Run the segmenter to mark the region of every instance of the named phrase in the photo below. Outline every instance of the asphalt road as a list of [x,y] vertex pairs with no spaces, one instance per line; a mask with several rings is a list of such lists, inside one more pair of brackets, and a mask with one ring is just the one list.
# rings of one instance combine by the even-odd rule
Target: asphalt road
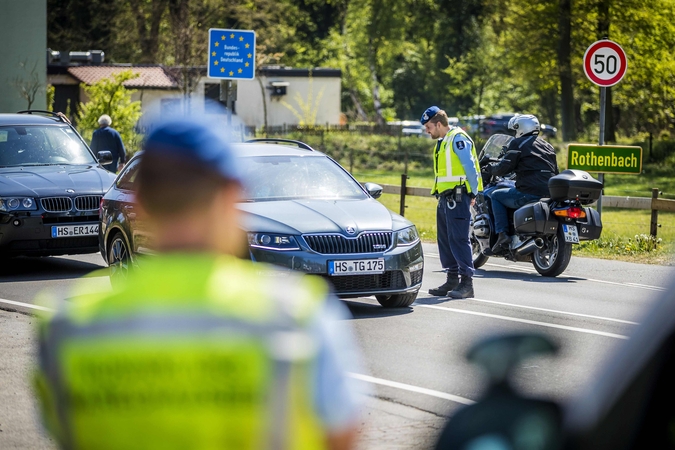
[[[421,294],[411,308],[391,310],[381,308],[373,298],[345,301],[354,317],[351,321],[363,352],[364,369],[354,376],[369,386],[375,398],[369,400],[363,435],[363,448],[427,448],[446,417],[462,406],[480,398],[485,379],[479,369],[467,363],[464,356],[474,342],[494,334],[517,331],[544,332],[561,346],[557,357],[540,357],[524,361],[515,373],[515,383],[523,392],[555,399],[567,399],[577,393],[619,342],[627,338],[640,321],[642,315],[673,278],[673,268],[574,257],[568,269],[562,276],[552,279],[540,277],[529,264],[492,259],[476,274],[474,282],[476,298],[463,300],[431,297],[425,291],[444,282],[435,245],[425,245],[425,274]],[[44,289],[63,296],[74,279],[104,267],[101,257],[96,254],[58,258],[16,258],[0,273],[0,309],[29,313],[36,294]],[[27,320],[25,313],[5,317],[6,331],[14,320]],[[8,359],[0,356],[0,373],[7,372]],[[105,276],[95,282],[107,283]]]

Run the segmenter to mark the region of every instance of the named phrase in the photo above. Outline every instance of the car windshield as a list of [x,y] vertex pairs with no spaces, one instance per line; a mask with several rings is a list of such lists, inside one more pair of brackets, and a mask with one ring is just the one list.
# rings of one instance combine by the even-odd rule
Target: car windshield
[[246,175],[245,197],[249,201],[269,201],[303,199],[363,199],[367,197],[363,190],[348,174],[329,158],[318,156],[260,156],[241,158]]
[[94,164],[96,162],[90,152],[72,129],[67,126],[59,126],[40,125],[36,126],[10,126],[0,127],[0,166],[6,167],[21,166]]

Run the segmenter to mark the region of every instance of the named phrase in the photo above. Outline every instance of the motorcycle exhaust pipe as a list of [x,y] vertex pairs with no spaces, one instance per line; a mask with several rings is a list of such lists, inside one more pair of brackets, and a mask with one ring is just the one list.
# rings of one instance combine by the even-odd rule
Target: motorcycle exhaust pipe
[[530,254],[534,252],[538,248],[543,247],[543,240],[539,239],[541,245],[537,245],[537,239],[529,241],[520,247],[515,251],[516,255],[521,256],[525,256]]
[[544,247],[545,243],[543,239],[541,238],[536,238],[535,237],[534,242],[536,246],[536,247],[540,249]]

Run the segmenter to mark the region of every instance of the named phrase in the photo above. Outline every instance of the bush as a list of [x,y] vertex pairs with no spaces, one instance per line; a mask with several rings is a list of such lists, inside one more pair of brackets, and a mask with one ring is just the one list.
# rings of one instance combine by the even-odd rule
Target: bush
[[402,137],[383,135],[373,135],[345,132],[329,132],[313,133],[291,132],[283,138],[299,140],[306,143],[314,148],[327,154],[351,171],[356,170],[372,170],[403,171],[407,154],[409,170],[433,167],[433,155],[434,141],[430,139],[413,137]]
[[634,144],[643,147],[643,162],[662,162],[675,155],[675,140],[665,138],[667,139],[656,139],[652,140],[652,149],[650,154],[649,147],[649,141],[639,142]]
[[141,105],[140,101],[131,102],[131,95],[135,92],[127,89],[122,85],[125,81],[138,77],[138,74],[134,74],[130,69],[113,75],[109,78],[103,79],[90,86],[81,85],[90,100],[85,104],[80,104],[78,119],[78,130],[85,140],[90,142],[94,131],[98,128],[98,120],[101,115],[106,114],[112,118],[112,127],[120,133],[128,154],[132,154],[140,148],[141,136],[136,132],[135,127],[141,116]]

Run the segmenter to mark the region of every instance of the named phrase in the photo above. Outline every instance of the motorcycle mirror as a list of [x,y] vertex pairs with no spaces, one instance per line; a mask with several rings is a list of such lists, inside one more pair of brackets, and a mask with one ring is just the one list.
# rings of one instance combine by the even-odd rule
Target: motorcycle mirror
[[491,385],[506,383],[511,372],[523,360],[532,356],[557,353],[559,347],[547,335],[531,333],[518,333],[520,334],[502,335],[488,338],[474,345],[467,354],[467,360],[483,368],[488,375]]

